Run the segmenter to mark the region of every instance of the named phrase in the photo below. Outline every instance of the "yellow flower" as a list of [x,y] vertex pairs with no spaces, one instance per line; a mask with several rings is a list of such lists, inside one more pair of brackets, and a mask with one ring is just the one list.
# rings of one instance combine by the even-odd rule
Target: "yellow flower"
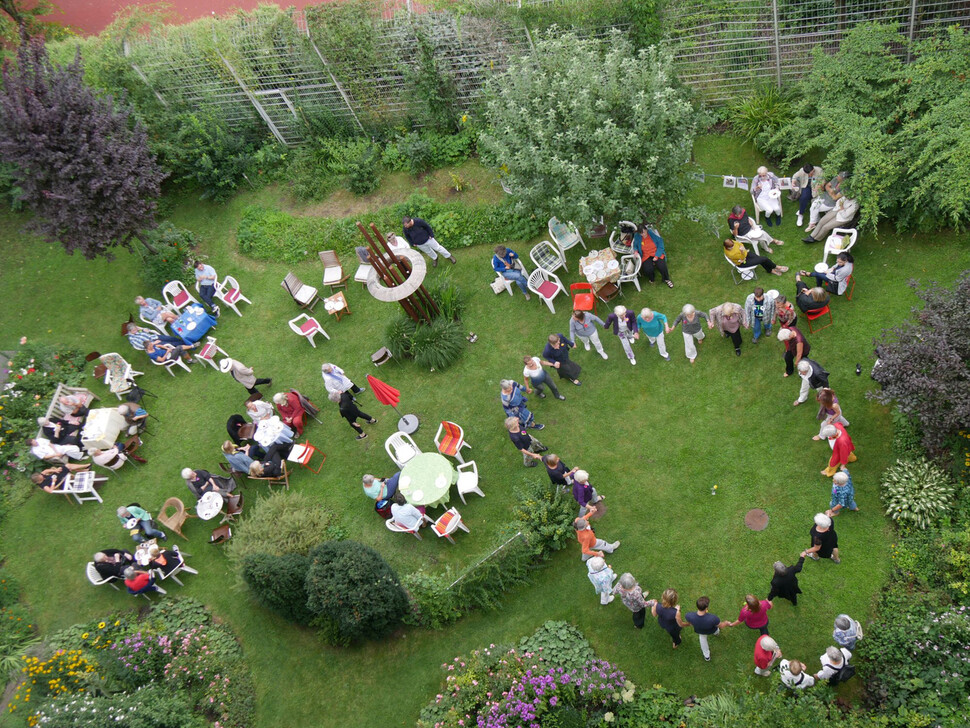
[[106,625],[106,623],[102,621],[98,624],[98,628],[100,629],[104,629]]
[[89,635],[90,634],[86,632],[81,635],[81,636],[84,640],[88,639]]

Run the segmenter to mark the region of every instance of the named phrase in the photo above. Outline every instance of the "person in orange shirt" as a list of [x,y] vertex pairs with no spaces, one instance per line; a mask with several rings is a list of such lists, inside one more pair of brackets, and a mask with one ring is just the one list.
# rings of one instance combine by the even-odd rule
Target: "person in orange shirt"
[[664,241],[657,231],[642,224],[633,239],[634,249],[640,254],[642,262],[641,274],[646,275],[648,282],[653,283],[655,278],[655,270],[660,272],[662,279],[668,287],[673,288],[673,284],[667,266],[665,255]]
[[584,562],[593,557],[603,557],[604,553],[613,553],[620,545],[620,541],[609,543],[597,538],[589,523],[589,519],[592,514],[592,512],[578,518],[574,522],[574,527],[577,532],[577,539],[582,549],[582,559]]

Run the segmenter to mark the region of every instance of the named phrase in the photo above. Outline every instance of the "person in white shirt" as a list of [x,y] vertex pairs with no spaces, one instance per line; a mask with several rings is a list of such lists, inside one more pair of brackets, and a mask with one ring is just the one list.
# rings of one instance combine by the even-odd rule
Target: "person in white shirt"
[[765,223],[767,227],[771,227],[773,223],[771,218],[772,214],[777,216],[777,223],[781,225],[782,207],[780,196],[780,180],[775,174],[768,171],[767,167],[762,166],[758,168],[756,176],[751,181],[751,193],[758,206],[765,213]]
[[215,269],[211,266],[206,264],[201,261],[195,261],[195,277],[200,297],[203,301],[210,309],[215,317],[219,316],[219,307],[213,301],[216,292],[217,276]]
[[806,672],[807,668],[805,664],[797,660],[782,660],[779,667],[781,680],[787,687],[794,689],[803,689],[814,686],[816,681],[814,676]]
[[424,517],[420,510],[411,504],[404,504],[392,503],[391,508],[391,512],[393,521],[400,526],[409,530],[416,530],[424,521]]
[[851,222],[859,210],[859,203],[856,199],[843,196],[837,200],[833,209],[821,217],[813,231],[803,239],[803,243],[816,243],[825,240],[836,227],[844,227]]
[[67,457],[78,460],[84,458],[84,453],[75,445],[55,445],[49,440],[45,438],[32,438],[27,440],[27,444],[31,447],[31,453],[38,459],[53,462],[66,462]]
[[274,408],[271,404],[263,400],[256,400],[252,401],[247,401],[246,406],[247,413],[253,422],[259,422],[274,415]]
[[817,681],[830,679],[838,675],[841,671],[847,667],[852,654],[847,648],[830,646],[820,658],[822,669],[814,675]]
[[322,375],[327,391],[341,394],[345,391],[349,390],[354,394],[364,391],[349,379],[341,368],[331,363],[323,363],[321,369]]

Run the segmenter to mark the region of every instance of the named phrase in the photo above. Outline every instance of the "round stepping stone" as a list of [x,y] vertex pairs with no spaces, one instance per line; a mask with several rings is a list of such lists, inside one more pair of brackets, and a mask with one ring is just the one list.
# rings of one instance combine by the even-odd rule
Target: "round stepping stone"
[[763,510],[758,508],[749,510],[745,517],[745,524],[750,530],[757,531],[762,531],[767,527],[769,520],[768,514]]

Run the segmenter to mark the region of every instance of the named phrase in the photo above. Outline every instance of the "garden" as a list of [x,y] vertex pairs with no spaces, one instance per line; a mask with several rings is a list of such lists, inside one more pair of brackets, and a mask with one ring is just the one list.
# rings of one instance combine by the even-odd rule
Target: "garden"
[[[312,142],[286,150],[254,131],[232,135],[218,118],[151,119],[139,97],[124,124],[153,156],[127,158],[146,172],[139,185],[92,203],[77,180],[45,179],[39,149],[0,143],[8,208],[1,213],[0,350],[11,355],[1,405],[0,666],[9,680],[0,721],[6,725],[273,726],[277,725],[564,726],[797,726],[821,719],[837,725],[959,726],[966,716],[970,576],[967,306],[970,296],[967,192],[943,181],[967,161],[965,124],[958,114],[965,34],[955,30],[919,47],[908,67],[887,51],[892,31],[874,26],[849,37],[834,60],[826,56],[790,96],[757,95],[752,104],[705,110],[667,79],[674,72],[663,52],[551,33],[536,36],[548,68],[512,60],[506,85],[496,82],[473,113],[457,113],[437,68],[423,87],[446,111],[416,127],[360,136],[324,113],[312,120]],[[850,467],[860,510],[836,517],[842,563],[807,562],[798,607],[776,599],[770,627],[785,656],[816,668],[840,613],[862,621],[867,635],[853,652],[858,677],[843,686],[785,693],[751,671],[752,638],[744,627],[721,630],[705,663],[690,629],[678,650],[652,619],[638,632],[620,601],[601,607],[589,583],[574,532],[575,501],[550,485],[543,468],[525,469],[503,426],[499,381],[519,378],[523,355],[538,355],[550,333],[568,333],[568,297],[555,298],[556,310],[490,289],[492,248],[503,243],[526,259],[553,215],[578,222],[590,251],[608,244],[589,235],[600,213],[609,225],[646,215],[663,232],[674,288],[644,281],[598,311],[603,319],[615,303],[676,316],[687,302],[704,312],[724,301],[743,302],[756,284],[795,296],[794,273],[821,260],[821,245],[803,245],[788,201],[772,257],[791,271],[736,285],[721,250],[727,211],[751,196],[721,184],[767,165],[784,177],[807,161],[853,172],[851,191],[863,201],[852,300],[832,297],[833,325],[806,334],[839,397],[859,459]],[[818,433],[814,400],[797,408],[798,378],[784,378],[783,345],[772,335],[754,345],[746,330],[741,355],[714,331],[690,365],[673,333],[666,362],[640,338],[634,367],[609,330],[601,332],[609,360],[577,347],[583,386],[562,385],[565,401],[529,397],[545,446],[588,472],[609,506],[595,532],[622,545],[607,561],[617,573],[632,572],[653,598],[674,587],[686,612],[702,594],[722,619],[733,620],[747,592],[765,596],[776,559],[792,564],[808,545],[813,514],[827,509],[832,484],[818,473],[831,454]],[[227,415],[243,411],[244,389],[217,370],[198,364],[169,378],[118,335],[137,295],[156,296],[167,279],[193,280],[185,264],[197,258],[236,278],[253,305],[223,311],[212,333],[228,354],[274,380],[270,391],[301,390],[322,409],[303,437],[328,455],[320,473],[292,468],[287,490],[244,483],[245,507],[227,543],[210,545],[207,524],[191,518],[176,541],[197,573],[148,602],[87,581],[84,566],[98,549],[132,547],[113,510],[135,500],[154,513],[171,495],[186,499],[182,467],[218,470]],[[415,442],[430,451],[439,420],[461,423],[486,497],[452,498],[469,530],[446,540],[390,532],[361,490],[361,475],[394,473],[382,442],[394,432],[398,414],[364,391],[360,406],[380,421],[359,442],[327,397],[319,366],[330,360],[360,383],[371,373],[401,390],[400,410],[420,416]],[[119,352],[135,365],[151,419],[138,454],[148,462],[110,473],[99,503],[76,504],[34,488],[25,476],[38,466],[23,446],[58,382],[89,387],[107,407],[117,401],[84,359],[90,351]],[[318,250],[333,249],[352,277],[362,222],[400,233],[403,214],[427,219],[458,262],[430,268],[425,285],[446,315],[410,330],[398,306],[379,302],[351,278],[345,292],[352,313],[337,321],[318,306],[315,314],[330,336],[312,347],[286,325],[300,310],[279,283],[289,271],[318,286]],[[91,39],[87,82],[120,80]],[[539,123],[544,73],[564,103]],[[873,108],[847,108],[841,100],[868,83]],[[559,275],[568,288],[585,251],[573,247]],[[86,201],[74,228],[57,195]],[[749,530],[744,516],[755,507],[769,515],[765,530]],[[152,202],[112,217],[126,193]],[[613,132],[603,118],[626,118],[635,135]],[[370,355],[384,345],[396,356],[376,370]],[[579,84],[602,61],[600,89]],[[838,118],[840,135],[813,120]],[[112,177],[125,171],[93,167],[90,174]],[[90,115],[108,117],[110,109],[91,102]],[[51,44],[53,58],[68,59],[67,47]]]

